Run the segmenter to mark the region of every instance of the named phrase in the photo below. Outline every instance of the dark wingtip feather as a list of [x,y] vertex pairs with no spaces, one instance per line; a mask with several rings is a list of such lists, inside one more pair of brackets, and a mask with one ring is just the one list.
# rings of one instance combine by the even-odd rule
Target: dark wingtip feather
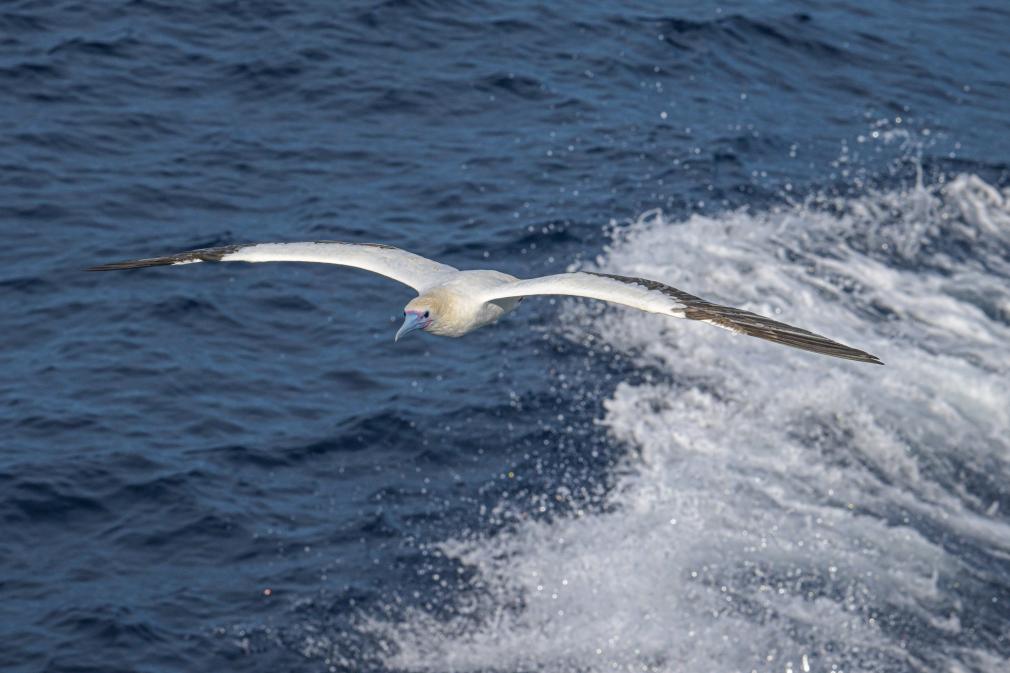
[[712,305],[704,307],[690,307],[686,313],[689,318],[707,321],[735,332],[759,338],[806,351],[853,361],[882,365],[884,364],[879,358],[867,352],[854,348],[812,332],[741,310]]
[[153,266],[168,265],[178,263],[170,257],[143,259],[109,263],[90,267],[84,270],[91,272],[133,269]]
[[712,303],[673,287],[647,279],[609,274],[586,272],[590,274],[644,287],[650,290],[660,292],[683,303],[683,317],[709,323],[731,331],[811,352],[854,361],[883,365],[882,361],[874,355],[845,345],[812,332],[770,319],[752,312]]
[[220,247],[200,249],[161,257],[140,259],[109,263],[87,268],[86,271],[101,271],[124,270],[185,263],[190,262],[212,262],[219,261],[227,254],[235,252],[243,246],[233,245]]

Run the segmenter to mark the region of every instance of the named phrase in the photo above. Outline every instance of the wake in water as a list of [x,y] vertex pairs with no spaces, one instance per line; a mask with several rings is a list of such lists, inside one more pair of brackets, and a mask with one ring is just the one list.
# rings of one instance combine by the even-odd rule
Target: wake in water
[[621,383],[606,404],[604,423],[614,439],[628,447],[625,469],[599,508],[583,515],[519,523],[497,534],[447,541],[439,551],[475,577],[451,618],[412,608],[396,619],[365,619],[361,629],[381,640],[389,668],[432,671],[1005,671],[1010,653],[1003,626],[1010,593],[1010,502],[1004,486],[1010,476],[1010,344],[1010,196],[971,174],[944,183],[851,198],[820,198],[763,212],[741,210],[675,222],[654,211],[619,231],[595,270],[663,279],[686,289],[705,287],[713,298],[823,331],[869,348],[889,364],[884,369],[839,363],[646,315],[572,302],[563,311],[571,340],[597,339],[661,375],[640,383]]

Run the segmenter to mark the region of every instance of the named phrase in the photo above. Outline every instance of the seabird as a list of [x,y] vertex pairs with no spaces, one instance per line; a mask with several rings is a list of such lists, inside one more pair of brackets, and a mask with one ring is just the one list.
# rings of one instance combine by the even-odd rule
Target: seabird
[[193,250],[167,256],[105,264],[88,269],[94,272],[202,262],[314,262],[361,268],[390,278],[413,288],[418,294],[404,308],[404,322],[395,335],[395,341],[416,329],[440,336],[459,337],[494,322],[517,307],[524,297],[536,295],[563,295],[585,297],[623,305],[653,313],[705,322],[725,329],[815,353],[862,362],[883,364],[877,357],[811,332],[746,311],[712,303],[655,280],[584,271],[565,273],[523,280],[495,270],[461,270],[388,245],[331,241],[235,245]]

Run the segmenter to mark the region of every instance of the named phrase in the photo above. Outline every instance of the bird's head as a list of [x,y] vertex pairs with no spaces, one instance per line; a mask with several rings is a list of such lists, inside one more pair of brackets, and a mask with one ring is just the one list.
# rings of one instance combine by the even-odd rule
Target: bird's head
[[404,322],[396,334],[394,340],[397,341],[403,336],[415,330],[426,330],[437,320],[437,309],[436,302],[429,301],[421,297],[417,297],[407,304],[404,310]]

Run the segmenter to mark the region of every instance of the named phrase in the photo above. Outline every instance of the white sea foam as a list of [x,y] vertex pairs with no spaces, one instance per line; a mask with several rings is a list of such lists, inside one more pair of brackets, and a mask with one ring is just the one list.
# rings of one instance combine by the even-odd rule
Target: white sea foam
[[596,265],[606,271],[660,279],[707,298],[771,315],[878,354],[886,368],[832,360],[690,323],[573,302],[564,311],[573,340],[589,329],[610,346],[669,374],[661,381],[620,384],[606,404],[605,426],[629,450],[624,472],[600,512],[575,517],[522,523],[494,536],[446,542],[441,551],[478,571],[472,606],[449,621],[413,610],[401,621],[369,624],[389,646],[386,663],[393,668],[432,671],[1006,671],[1006,657],[962,629],[962,617],[987,596],[970,592],[976,570],[956,551],[959,546],[1010,559],[1010,521],[992,496],[972,489],[987,475],[1004,484],[1010,475],[1010,267],[1010,196],[974,176],[961,176],[947,183],[841,199],[820,199],[766,212],[737,211],[674,222],[653,211],[624,228]]

